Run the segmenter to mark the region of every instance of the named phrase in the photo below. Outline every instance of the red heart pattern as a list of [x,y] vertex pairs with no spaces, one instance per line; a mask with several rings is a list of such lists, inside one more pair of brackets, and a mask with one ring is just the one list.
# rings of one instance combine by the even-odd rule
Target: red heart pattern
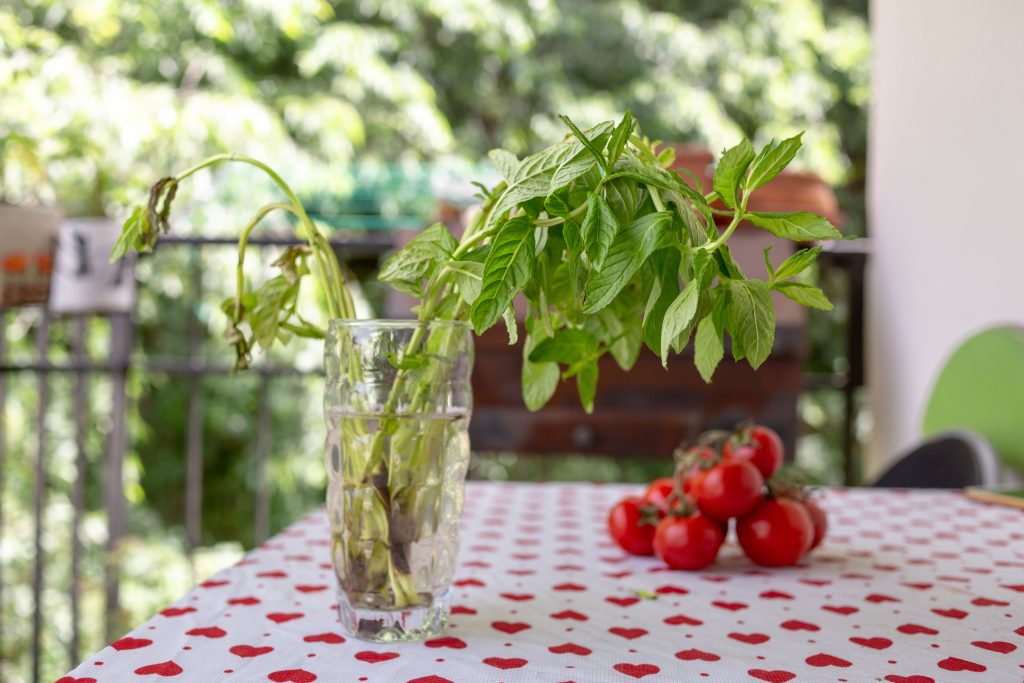
[[346,639],[339,634],[331,632],[322,633],[306,636],[303,639],[304,642],[311,643],[339,644],[345,643]]
[[311,683],[317,680],[317,676],[311,672],[303,669],[290,669],[277,671],[268,674],[267,678],[275,683]]
[[637,679],[643,678],[647,676],[656,674],[660,672],[660,668],[654,665],[644,663],[640,664],[626,663],[617,663],[612,667],[617,671]]
[[215,627],[210,627],[194,628],[186,632],[186,635],[203,637],[216,639],[217,638],[221,638],[227,635],[226,631],[218,627],[214,626]]
[[134,673],[141,676],[152,675],[157,675],[163,677],[172,677],[180,675],[183,671],[182,667],[172,661],[167,661],[163,662],[157,663],[142,666],[135,669]]
[[428,647],[435,648],[465,649],[467,646],[466,642],[458,638],[449,636],[425,641],[424,645]]
[[834,666],[843,668],[853,666],[850,661],[825,653],[820,653],[806,658],[806,663],[812,666],[819,667],[825,667]]
[[859,611],[859,608],[851,606],[843,606],[823,605],[821,609],[846,616],[853,614]]
[[623,597],[612,596],[604,599],[608,602],[623,607],[627,607],[637,603],[641,600],[636,597]]
[[271,652],[275,649],[271,646],[254,646],[242,644],[230,647],[229,652],[239,657],[246,658],[251,658],[260,656]]
[[483,663],[489,666],[503,670],[522,668],[528,664],[527,659],[517,658],[490,657],[483,660]]
[[796,678],[796,674],[788,671],[778,670],[750,669],[747,674],[756,679],[770,683],[786,683]]
[[253,605],[260,604],[261,601],[257,597],[248,596],[250,597],[234,598],[230,599],[227,601],[229,605]]
[[1017,646],[1012,643],[1001,641],[994,641],[990,642],[980,641],[973,641],[971,645],[982,649],[1003,654],[1007,654],[1016,650]]
[[399,657],[401,655],[396,652],[377,652],[368,650],[358,652],[353,656],[358,660],[372,664],[388,661]]
[[722,659],[719,655],[697,649],[689,649],[681,651],[675,653],[675,657],[684,661],[696,661],[713,662]]
[[[889,683],[931,683],[948,680],[1022,680],[1024,613],[1018,597],[1024,590],[1024,536],[1019,513],[974,504],[953,493],[831,490],[822,497],[833,527],[826,545],[793,568],[782,570],[750,566],[732,540],[723,547],[718,563],[702,573],[671,572],[654,560],[622,554],[606,536],[605,515],[625,487],[556,484],[491,486],[468,484],[461,559],[448,631],[420,644],[376,648],[340,634],[334,598],[328,526],[322,513],[309,516],[124,637],[62,679],[60,683],[107,683],[125,680],[257,680],[285,683],[337,680],[391,680],[401,683],[449,683],[466,680],[549,680],[559,682],[744,678],[752,681],[883,680]],[[930,511],[941,507],[956,521],[938,526]]]
[[854,643],[861,646],[877,650],[881,650],[886,649],[892,646],[893,641],[887,638],[881,637],[871,637],[867,638],[861,637],[850,637],[849,640]]
[[815,632],[821,630],[818,625],[800,620],[795,619],[789,620],[780,624],[781,628],[793,631],[808,631]]
[[567,643],[562,645],[549,647],[548,650],[555,654],[572,654],[582,656],[586,656],[591,654],[592,650],[583,646],[572,643]]
[[132,650],[149,646],[154,642],[150,639],[146,638],[125,637],[113,642],[110,646],[119,651]]
[[984,672],[988,668],[983,665],[956,657],[949,657],[938,662],[938,667],[949,671],[958,672],[962,671],[977,672]]
[[609,632],[622,638],[629,640],[631,640],[642,637],[648,633],[647,629],[639,628],[612,627],[608,629]]
[[277,612],[273,613],[266,614],[266,618],[278,624],[284,623],[301,618],[305,615],[302,613],[284,613]]
[[495,621],[490,625],[495,629],[508,634],[514,634],[527,629],[531,628],[531,624],[520,622]]
[[685,615],[680,614],[667,617],[663,620],[665,624],[674,625],[682,625],[699,626],[703,624],[703,622]]

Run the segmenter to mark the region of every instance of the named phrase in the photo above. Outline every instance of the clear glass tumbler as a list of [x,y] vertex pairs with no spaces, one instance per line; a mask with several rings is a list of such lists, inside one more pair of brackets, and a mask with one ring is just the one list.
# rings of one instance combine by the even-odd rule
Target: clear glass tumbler
[[450,609],[450,587],[457,559],[459,522],[470,451],[468,429],[472,406],[471,375],[474,345],[469,324],[460,321],[338,320],[330,323],[325,345],[326,380],[324,402],[327,430],[325,454],[328,471],[327,508],[332,528],[332,561],[339,584],[338,607],[343,628],[355,637],[380,642],[419,640],[434,636],[444,628]]

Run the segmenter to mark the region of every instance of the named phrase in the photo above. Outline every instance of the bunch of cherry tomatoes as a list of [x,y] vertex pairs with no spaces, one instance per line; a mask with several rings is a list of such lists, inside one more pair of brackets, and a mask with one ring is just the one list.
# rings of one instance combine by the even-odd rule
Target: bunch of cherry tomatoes
[[696,570],[713,563],[728,533],[730,519],[735,519],[736,538],[746,555],[758,565],[777,567],[793,565],[821,543],[827,529],[826,513],[808,496],[806,489],[797,477],[779,471],[784,456],[781,438],[770,428],[759,425],[745,425],[732,432],[708,432],[701,436],[697,446],[676,452],[676,475],[652,481],[643,496],[626,498],[613,506],[608,518],[608,529],[613,539],[627,552],[637,555],[656,555],[673,569]]

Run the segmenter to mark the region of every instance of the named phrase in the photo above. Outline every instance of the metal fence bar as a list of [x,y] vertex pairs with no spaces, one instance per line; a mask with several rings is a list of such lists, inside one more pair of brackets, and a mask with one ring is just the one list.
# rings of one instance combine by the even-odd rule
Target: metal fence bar
[[105,601],[105,635],[108,643],[114,640],[120,627],[120,545],[125,529],[125,501],[123,481],[123,466],[127,445],[126,417],[127,411],[127,378],[132,340],[132,323],[129,314],[111,315],[111,361],[117,367],[112,374],[112,427],[110,432],[104,466],[104,494],[108,525],[104,587]]
[[[31,645],[31,680],[36,683],[40,680],[42,628],[42,599],[44,572],[43,529],[46,486],[46,419],[49,400],[49,376],[39,375],[37,379],[37,394],[38,398],[36,427],[37,431],[37,448],[35,466],[35,482],[33,499],[34,529],[33,535],[34,555],[32,583],[33,607]],[[48,353],[50,319],[48,313],[44,311],[37,327],[35,342],[38,356],[45,361]]]
[[[157,358],[132,361],[130,369],[135,372],[148,373],[163,373],[174,376],[204,376],[230,375],[234,373],[233,364],[198,360],[191,362]],[[62,363],[36,362],[0,363],[0,375],[11,373],[57,374],[78,373],[109,374],[121,371],[121,365],[110,362],[99,362],[87,359],[80,362],[73,361]],[[323,369],[302,370],[288,365],[252,365],[251,372],[274,377],[317,375],[323,375]]]
[[270,376],[263,374],[260,379],[257,396],[255,457],[254,470],[255,475],[254,526],[254,546],[263,543],[269,536],[270,499],[268,489],[267,467],[271,448],[271,417],[269,408],[270,398]]
[[852,260],[848,267],[848,278],[849,311],[847,349],[848,366],[847,371],[848,383],[843,387],[844,410],[843,447],[843,480],[845,485],[852,486],[860,483],[861,472],[857,466],[859,459],[855,450],[857,442],[856,435],[856,390],[864,385],[864,365],[865,271],[867,252],[865,247],[865,252]]
[[[377,256],[395,246],[395,238],[391,232],[362,235],[348,240],[330,239],[329,243],[338,251],[349,257]],[[200,237],[168,234],[160,236],[158,246],[177,247],[188,247],[194,249],[201,249],[208,246],[228,246],[237,247],[238,237]],[[255,235],[246,240],[249,246],[269,247],[305,245],[308,241],[289,236]]]
[[[186,479],[185,512],[187,551],[194,582],[195,578],[194,550],[201,544],[203,471],[203,414],[201,376],[193,375],[188,378],[188,405],[186,429]],[[201,355],[201,334],[195,312],[202,295],[202,274],[199,248],[195,246],[190,253],[190,270],[191,290],[189,294],[189,313],[187,325],[189,359]]]
[[[6,379],[4,374],[0,372],[0,541],[2,541],[4,528],[3,499],[6,486],[6,472],[5,468],[6,462]],[[4,580],[2,573],[4,564],[0,563],[0,680],[6,680],[4,674],[5,653],[4,648],[3,592]],[[6,311],[0,307],[0,365],[5,364],[6,348]]]
[[[69,591],[71,614],[71,636],[68,649],[69,668],[76,666],[79,660],[80,647],[81,579],[81,528],[85,504],[85,487],[87,472],[86,444],[88,379],[85,373],[78,371],[75,375],[74,400],[74,413],[76,456],[75,478],[71,495],[73,510],[71,533],[71,561],[69,581]],[[87,355],[85,339],[86,331],[86,318],[78,317],[73,323],[71,339],[72,357],[77,363],[83,361]]]

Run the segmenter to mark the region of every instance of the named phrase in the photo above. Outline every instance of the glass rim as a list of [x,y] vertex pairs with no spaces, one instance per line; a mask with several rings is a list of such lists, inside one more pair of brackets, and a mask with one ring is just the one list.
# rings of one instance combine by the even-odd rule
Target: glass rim
[[448,327],[470,329],[471,325],[469,321],[463,320],[450,320],[434,319],[423,321],[413,318],[408,319],[386,318],[352,319],[342,318],[335,318],[328,321],[329,328],[344,327],[344,328],[367,327],[402,328],[414,328],[423,326],[434,327]]

